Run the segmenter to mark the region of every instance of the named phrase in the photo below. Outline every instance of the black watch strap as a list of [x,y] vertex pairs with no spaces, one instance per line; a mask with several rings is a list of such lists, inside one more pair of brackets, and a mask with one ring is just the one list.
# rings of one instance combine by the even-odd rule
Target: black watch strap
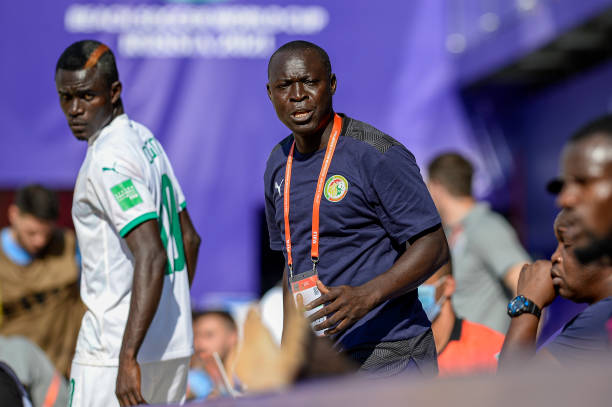
[[529,313],[534,315],[538,318],[540,318],[541,314],[541,310],[533,301],[529,300],[526,300],[529,302],[525,304],[524,311],[524,313]]
[[512,317],[516,317],[525,313],[528,313],[534,315],[539,319],[541,315],[541,309],[531,300],[522,295],[519,295],[512,300],[508,305],[508,314]]

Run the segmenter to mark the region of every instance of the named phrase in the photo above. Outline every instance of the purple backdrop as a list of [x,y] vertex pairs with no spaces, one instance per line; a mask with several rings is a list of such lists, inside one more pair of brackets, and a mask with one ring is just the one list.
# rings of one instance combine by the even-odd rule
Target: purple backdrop
[[115,51],[124,88],[123,98],[128,116],[148,126],[165,146],[184,189],[190,212],[203,241],[193,294],[196,304],[221,294],[252,296],[258,289],[259,214],[263,204],[263,174],[266,158],[274,145],[288,133],[277,118],[265,92],[267,58],[280,45],[295,38],[316,42],[329,52],[338,81],[335,109],[377,126],[405,144],[422,164],[439,151],[451,148],[462,150],[476,161],[481,170],[478,189],[483,190],[500,175],[495,154],[486,144],[479,144],[472,134],[456,91],[457,59],[447,51],[449,23],[443,1],[378,2],[369,0],[333,1],[280,0],[234,1],[82,1],[56,0],[43,2],[2,2],[0,6],[0,72],[4,81],[0,125],[0,187],[15,187],[31,180],[71,189],[87,146],[72,137],[59,108],[53,78],[55,62],[63,49],[72,42],[90,37],[108,43]]

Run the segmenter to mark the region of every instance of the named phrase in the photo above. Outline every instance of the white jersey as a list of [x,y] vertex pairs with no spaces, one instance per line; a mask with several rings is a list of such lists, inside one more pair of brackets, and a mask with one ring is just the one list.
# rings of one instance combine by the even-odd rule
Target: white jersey
[[160,303],[137,357],[141,363],[186,357],[193,353],[193,339],[188,278],[178,213],[185,207],[184,196],[163,148],[147,128],[131,120],[124,114],[116,118],[89,142],[86,158],[79,172],[75,187],[72,214],[82,258],[81,297],[87,308],[79,333],[74,362],[82,364],[109,366],[118,365],[118,358],[129,310],[133,279],[134,260],[124,238],[135,227],[150,219],[158,219],[162,242],[166,248],[168,260]]

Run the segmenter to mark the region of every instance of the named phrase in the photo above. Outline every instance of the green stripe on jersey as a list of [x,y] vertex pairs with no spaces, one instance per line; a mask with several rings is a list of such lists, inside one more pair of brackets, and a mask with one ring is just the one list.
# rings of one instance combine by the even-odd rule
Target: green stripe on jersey
[[137,226],[146,221],[153,219],[157,219],[157,213],[155,212],[150,212],[139,216],[131,221],[125,226],[121,229],[119,233],[122,238],[126,236],[129,232]]

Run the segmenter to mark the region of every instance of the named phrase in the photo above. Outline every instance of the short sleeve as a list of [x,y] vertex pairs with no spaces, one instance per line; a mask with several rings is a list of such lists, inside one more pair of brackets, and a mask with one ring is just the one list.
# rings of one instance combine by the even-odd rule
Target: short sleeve
[[606,324],[612,316],[612,296],[590,306],[568,323],[557,337],[544,347],[558,359],[570,362],[582,362],[591,360],[609,351],[609,347],[608,332],[606,328]]
[[137,160],[130,161],[124,157],[101,155],[92,161],[89,174],[89,180],[98,198],[104,212],[116,229],[120,236],[124,237],[137,226],[146,221],[157,218],[157,212],[153,197],[146,183],[142,169],[137,164]]
[[395,241],[402,244],[420,233],[441,223],[437,210],[422,178],[414,156],[404,146],[396,145],[387,150],[376,166],[372,182],[372,187],[376,194],[379,205],[377,209],[379,218],[386,230]]
[[270,245],[270,249],[277,251],[283,250],[284,239],[281,236],[281,231],[276,221],[276,209],[274,203],[274,182],[271,175],[269,173],[267,169],[264,178],[265,208],[265,212],[269,236]]
[[517,264],[530,261],[530,257],[521,245],[515,232],[510,224],[506,220],[496,213],[492,213],[490,218],[480,224],[471,237],[471,242],[480,257],[489,267],[498,278],[503,278],[511,267]]

